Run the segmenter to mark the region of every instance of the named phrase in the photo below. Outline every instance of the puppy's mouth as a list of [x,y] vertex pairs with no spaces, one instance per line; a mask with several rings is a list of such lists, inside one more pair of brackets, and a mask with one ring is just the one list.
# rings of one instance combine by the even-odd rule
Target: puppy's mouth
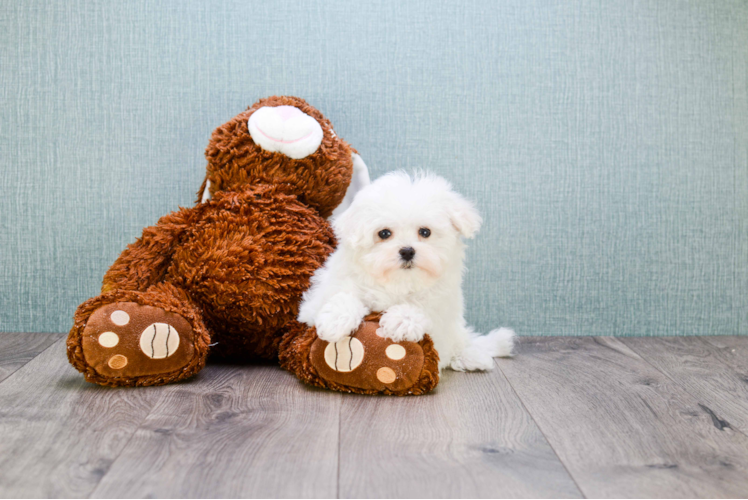
[[401,269],[411,269],[415,268],[415,265],[413,261],[409,261],[407,262],[403,262],[401,265]]

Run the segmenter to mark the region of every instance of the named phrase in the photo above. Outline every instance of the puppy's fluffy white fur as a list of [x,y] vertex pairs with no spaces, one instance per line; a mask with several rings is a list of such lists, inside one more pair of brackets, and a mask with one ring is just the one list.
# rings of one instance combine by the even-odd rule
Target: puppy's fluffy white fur
[[[447,367],[460,371],[489,370],[494,366],[492,358],[512,355],[514,332],[506,328],[497,329],[484,336],[475,333],[466,324],[463,313],[462,279],[466,246],[462,238],[472,238],[479,230],[482,220],[474,205],[454,191],[446,180],[435,175],[421,174],[412,177],[402,172],[395,172],[383,176],[357,193],[350,207],[333,219],[332,224],[339,242],[338,248],[312,278],[312,287],[305,293],[298,320],[316,328],[319,337],[328,342],[335,342],[354,332],[370,311],[383,311],[378,334],[396,341],[420,341],[427,332],[433,340],[440,359],[439,369]],[[408,259],[411,249],[415,253]]]

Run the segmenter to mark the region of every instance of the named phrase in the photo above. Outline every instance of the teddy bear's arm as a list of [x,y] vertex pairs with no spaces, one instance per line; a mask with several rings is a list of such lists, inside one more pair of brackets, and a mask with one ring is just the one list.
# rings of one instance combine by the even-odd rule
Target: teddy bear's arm
[[109,269],[103,278],[102,293],[114,290],[124,290],[145,291],[152,285],[162,281],[170,265],[175,247],[184,231],[199,219],[199,211],[194,208],[184,208],[176,212],[173,212],[161,218],[156,225],[144,229],[142,236],[127,247]]

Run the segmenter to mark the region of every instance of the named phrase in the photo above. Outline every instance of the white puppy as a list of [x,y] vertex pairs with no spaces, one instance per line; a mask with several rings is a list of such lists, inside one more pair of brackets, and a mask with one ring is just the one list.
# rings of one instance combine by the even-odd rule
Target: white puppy
[[452,190],[447,180],[433,175],[421,174],[412,178],[401,171],[383,176],[357,193],[350,207],[331,221],[340,245],[312,278],[312,287],[305,293],[298,320],[316,328],[320,339],[334,343],[354,332],[367,314],[373,311],[383,312],[377,334],[395,341],[419,341],[428,332],[440,357],[439,369],[447,367],[460,371],[489,370],[493,368],[493,357],[511,355],[515,332],[503,327],[483,336],[474,333],[466,324],[463,314],[462,276],[464,269],[465,246],[461,237],[472,238],[479,230],[482,220],[474,205]]

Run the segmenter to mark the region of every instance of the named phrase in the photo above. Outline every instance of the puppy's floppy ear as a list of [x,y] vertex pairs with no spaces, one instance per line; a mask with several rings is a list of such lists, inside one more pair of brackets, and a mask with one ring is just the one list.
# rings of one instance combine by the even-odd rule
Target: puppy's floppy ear
[[461,235],[467,238],[473,238],[480,228],[482,223],[482,218],[479,213],[473,202],[466,199],[456,192],[450,192],[450,199],[447,205],[447,209],[448,215],[452,224]]
[[363,238],[363,229],[361,224],[357,224],[355,220],[355,213],[357,210],[357,206],[351,206],[341,213],[334,216],[331,221],[332,227],[339,242],[354,247],[359,246]]

